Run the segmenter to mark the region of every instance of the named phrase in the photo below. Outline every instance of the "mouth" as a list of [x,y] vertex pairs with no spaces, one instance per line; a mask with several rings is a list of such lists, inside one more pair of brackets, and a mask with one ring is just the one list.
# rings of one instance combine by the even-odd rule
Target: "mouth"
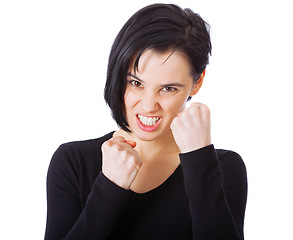
[[137,116],[137,121],[138,125],[141,129],[145,131],[150,132],[154,131],[159,125],[161,121],[161,118],[159,117],[151,116],[151,117],[139,114]]

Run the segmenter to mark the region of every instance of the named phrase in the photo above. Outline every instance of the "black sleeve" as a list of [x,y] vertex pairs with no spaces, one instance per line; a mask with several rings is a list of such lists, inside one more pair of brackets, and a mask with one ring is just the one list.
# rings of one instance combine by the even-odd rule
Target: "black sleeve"
[[188,153],[180,154],[180,158],[184,177],[184,183],[189,201],[189,205],[192,221],[193,239],[201,240],[202,239],[209,240],[207,239],[219,240],[223,239],[227,240],[244,239],[243,232],[244,215],[245,211],[247,195],[247,178],[245,166],[240,156],[236,152],[226,151],[220,155],[220,159],[213,145],[208,146]]
[[106,239],[115,224],[119,214],[129,196],[129,192],[117,186],[109,180],[100,171],[93,184],[92,189],[87,199],[85,206],[82,207],[80,199],[80,187],[79,183],[81,176],[78,170],[78,165],[74,161],[74,156],[70,156],[70,151],[67,151],[66,146],[61,145],[52,158],[49,168],[47,178],[47,220],[45,240],[55,240],[64,239],[68,240],[95,239],[95,240]]

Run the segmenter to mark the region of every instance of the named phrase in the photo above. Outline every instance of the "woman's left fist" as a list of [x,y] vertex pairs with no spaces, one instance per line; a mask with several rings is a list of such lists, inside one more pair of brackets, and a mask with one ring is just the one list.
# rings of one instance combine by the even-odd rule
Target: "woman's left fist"
[[184,153],[196,150],[211,144],[211,131],[210,116],[210,112],[209,108],[205,105],[200,103],[192,103],[189,108],[187,108],[182,112],[177,115],[173,120],[170,126],[175,140],[181,152]]

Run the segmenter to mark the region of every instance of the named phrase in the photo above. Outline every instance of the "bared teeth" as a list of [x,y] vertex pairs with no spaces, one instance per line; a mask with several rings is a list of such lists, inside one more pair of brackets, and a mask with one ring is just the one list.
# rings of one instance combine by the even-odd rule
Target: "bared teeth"
[[145,125],[150,126],[154,125],[160,118],[158,117],[147,117],[142,115],[138,115],[139,120]]

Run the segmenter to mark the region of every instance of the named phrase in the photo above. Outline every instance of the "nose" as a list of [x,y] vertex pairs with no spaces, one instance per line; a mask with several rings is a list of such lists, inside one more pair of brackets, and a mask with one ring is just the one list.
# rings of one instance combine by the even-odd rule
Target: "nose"
[[142,97],[141,102],[141,106],[144,112],[146,113],[150,113],[154,112],[158,110],[159,102],[158,103],[159,97],[158,93],[154,92],[145,92]]

